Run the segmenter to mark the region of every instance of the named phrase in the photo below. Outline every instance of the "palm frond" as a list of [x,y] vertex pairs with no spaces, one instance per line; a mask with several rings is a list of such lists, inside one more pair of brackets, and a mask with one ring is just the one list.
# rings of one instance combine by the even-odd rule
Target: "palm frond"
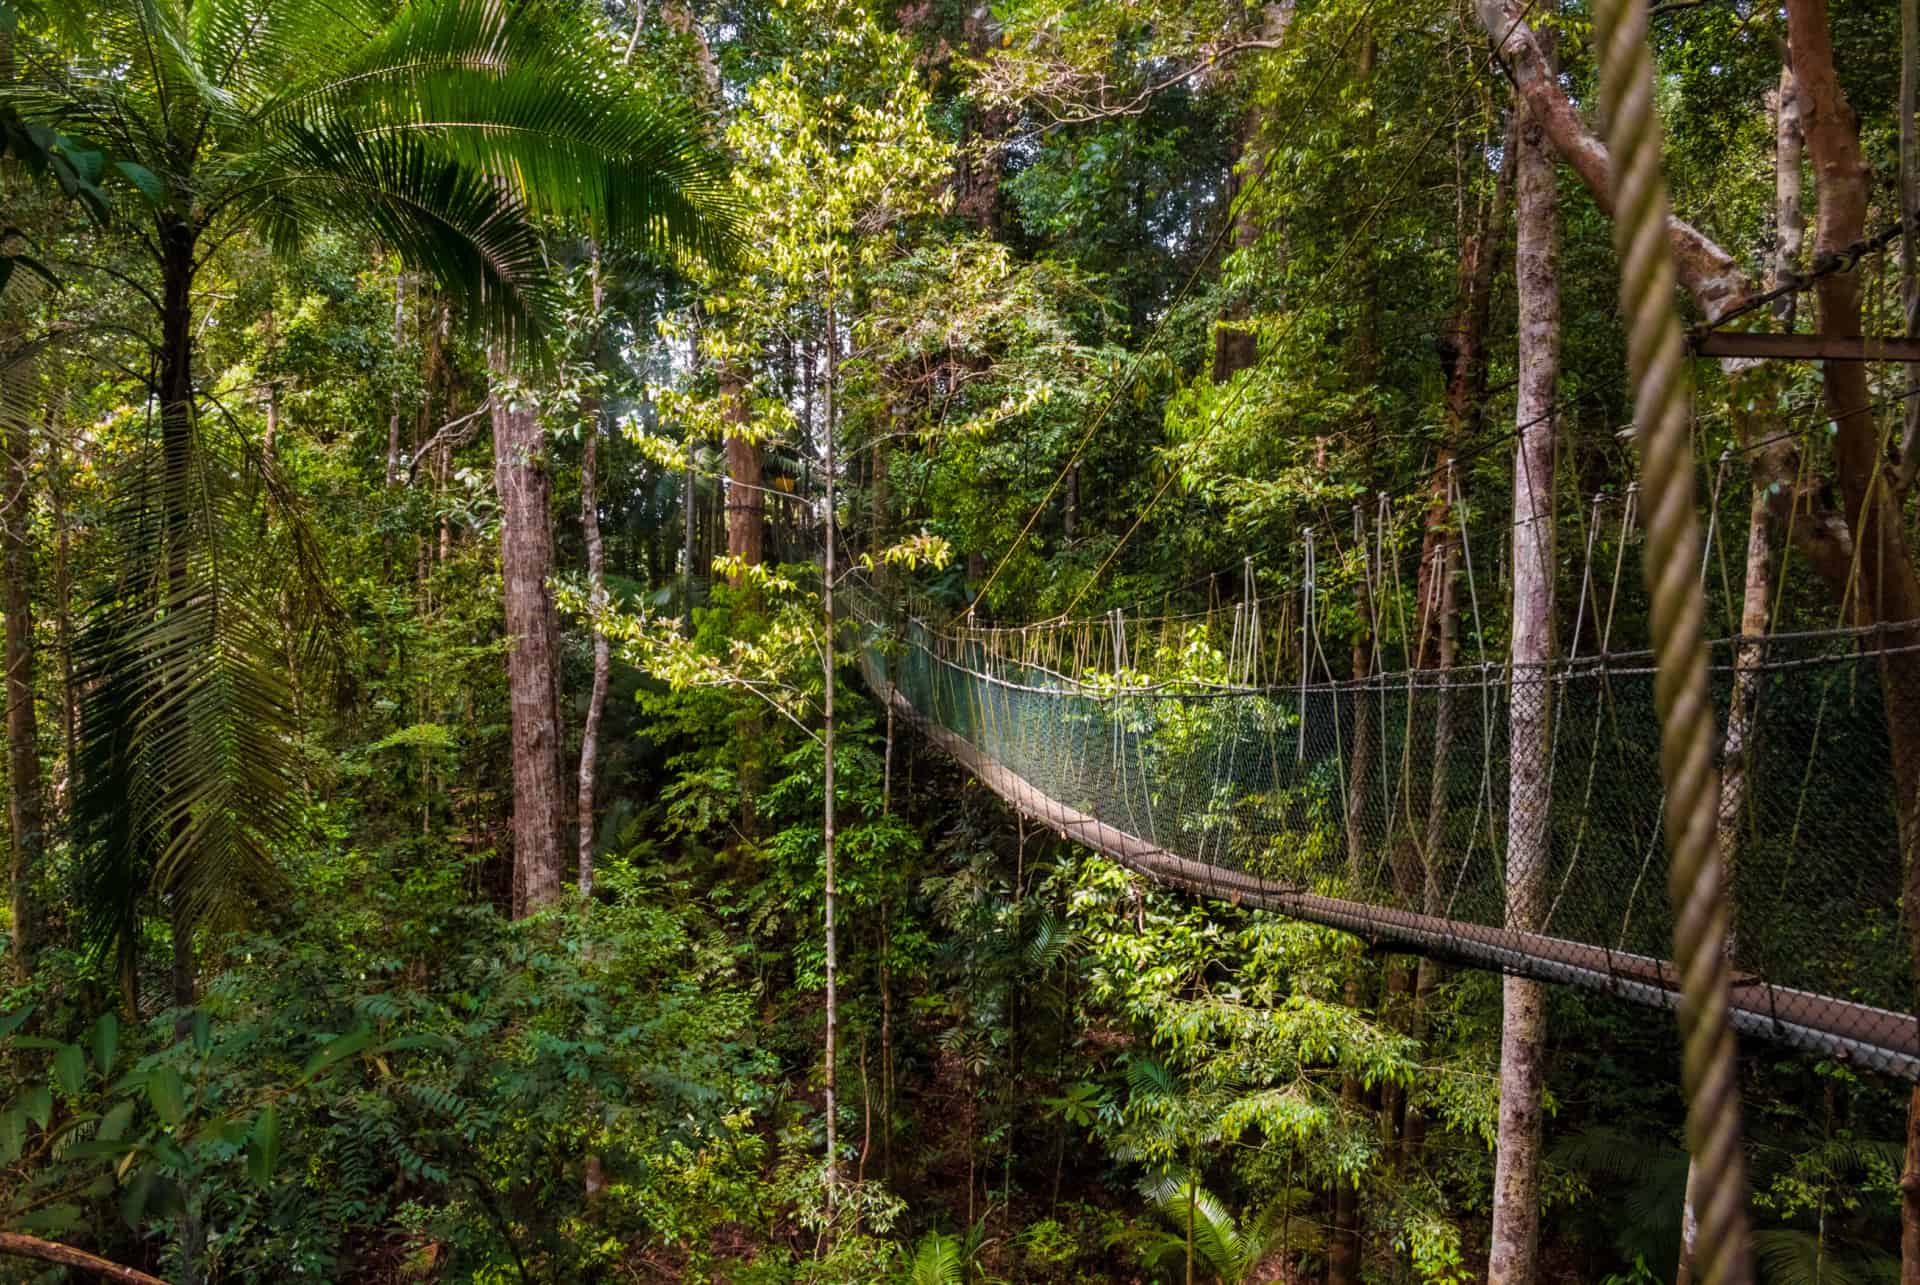
[[1856,1272],[1850,1262],[1840,1257],[1831,1246],[1823,1246],[1815,1235],[1805,1231],[1782,1228],[1773,1228],[1753,1232],[1754,1252],[1770,1285],[1868,1285],[1868,1281]]
[[466,0],[427,0],[409,7],[327,76],[290,87],[262,111],[268,127],[348,128],[370,136],[423,140],[435,151],[510,186],[517,198],[538,216],[580,222],[605,239],[639,248],[689,250],[711,258],[724,257],[738,239],[739,213],[725,167],[692,114],[652,100],[606,75],[581,74],[606,59],[592,31],[571,7],[536,4],[497,6]]
[[906,1280],[909,1285],[962,1285],[964,1278],[965,1256],[964,1243],[960,1237],[931,1232],[917,1242]]
[[488,177],[430,150],[421,139],[368,136],[300,127],[292,130],[270,157],[271,168],[254,190],[253,213],[270,243],[282,254],[295,253],[311,229],[328,223],[356,228],[392,247],[407,262],[431,276],[438,287],[462,298],[465,320],[511,340],[538,329],[552,311],[537,231],[515,198]]
[[256,539],[253,493],[238,462],[203,439],[196,450],[170,461],[158,450],[135,463],[110,521],[123,575],[98,601],[76,643],[77,677],[91,697],[83,704],[74,803],[79,896],[91,941],[102,953],[125,947],[136,927],[142,898],[158,894],[174,900],[190,922],[234,917],[280,888],[274,851],[295,829],[300,766],[293,709],[270,591],[277,579]]

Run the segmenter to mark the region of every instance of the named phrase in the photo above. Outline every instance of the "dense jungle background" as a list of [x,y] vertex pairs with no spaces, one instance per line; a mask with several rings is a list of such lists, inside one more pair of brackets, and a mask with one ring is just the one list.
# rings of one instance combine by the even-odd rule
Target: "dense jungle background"
[[[1017,816],[873,698],[831,591],[858,583],[977,624],[1189,614],[1141,668],[1220,681],[1230,652],[1224,603],[1320,596],[1309,636],[1330,680],[1365,677],[1391,613],[1408,668],[1606,648],[1588,572],[1623,565],[1607,626],[1644,647],[1629,388],[1591,12],[1584,0],[522,0],[7,0],[0,8],[0,601],[5,623],[10,952],[0,1009],[0,1277],[7,1280],[917,1282],[1665,1282],[1689,1277],[1679,1043],[1671,1017],[1598,995],[1417,962],[1334,931],[1168,890]],[[1783,335],[1916,333],[1915,0],[1664,0],[1650,14],[1686,320]],[[1911,492],[1920,457],[1919,365],[1694,360],[1699,504],[1718,532],[1708,622],[1716,636],[1920,619]],[[1741,1044],[1755,1254],[1765,1282],[1920,1282],[1920,1156],[1904,1081],[1770,1043]],[[1832,933],[1905,959],[1908,902]],[[1808,832],[1846,823],[1847,794],[1812,772]],[[1388,609],[1382,531],[1411,553]],[[1888,702],[1896,758],[1920,733]]]

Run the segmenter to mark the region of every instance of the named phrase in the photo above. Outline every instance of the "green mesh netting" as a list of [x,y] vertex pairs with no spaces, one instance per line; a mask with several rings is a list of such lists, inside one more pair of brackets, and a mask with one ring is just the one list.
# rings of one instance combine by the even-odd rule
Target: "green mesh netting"
[[[1419,953],[1602,990],[1657,1007],[1675,1004],[1651,659],[1640,654],[1571,661],[1533,672],[1489,664],[1392,674],[1351,682],[1277,686],[1201,681],[1143,682],[1125,655],[1090,658],[1064,646],[1050,665],[1014,659],[978,631],[940,632],[891,612],[869,587],[852,593],[866,680],[947,751],[1027,814],[1153,878],[1190,891],[1320,922]],[[1920,1078],[1908,945],[1899,918],[1901,875],[1878,665],[1864,637],[1843,632],[1775,638],[1743,652],[1744,735],[1725,737],[1736,666],[1731,645],[1715,646],[1714,672],[1723,746],[1722,841],[1735,899],[1736,1023],[1740,1030],[1910,1078]],[[1508,746],[1516,711],[1523,729],[1544,729],[1529,772]],[[1531,829],[1536,860],[1510,861],[1510,828]]]

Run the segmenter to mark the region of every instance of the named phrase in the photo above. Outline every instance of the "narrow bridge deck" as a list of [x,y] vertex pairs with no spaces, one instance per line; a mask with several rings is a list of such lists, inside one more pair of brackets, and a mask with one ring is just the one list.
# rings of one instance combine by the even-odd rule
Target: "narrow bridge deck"
[[[877,692],[903,718],[1021,813],[1157,882],[1197,895],[1266,910],[1359,935],[1375,946],[1590,989],[1656,1008],[1671,1009],[1679,1002],[1678,975],[1671,961],[1562,938],[1443,918],[1391,907],[1324,896],[1240,871],[1187,859],[1074,808],[1045,793],[959,735],[926,716],[888,682],[877,681]],[[1920,1082],[1920,1025],[1911,1015],[1737,976],[1732,999],[1732,1021],[1741,1032]]]

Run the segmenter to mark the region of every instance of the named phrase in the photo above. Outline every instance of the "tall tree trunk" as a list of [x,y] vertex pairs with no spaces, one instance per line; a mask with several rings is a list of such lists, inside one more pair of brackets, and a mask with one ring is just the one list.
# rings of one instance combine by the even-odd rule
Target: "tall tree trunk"
[[[1232,211],[1231,248],[1237,252],[1248,251],[1258,243],[1264,228],[1250,204],[1239,199],[1249,187],[1259,182],[1266,163],[1265,123],[1266,107],[1257,104],[1244,112],[1237,130],[1239,160],[1229,179],[1224,206]],[[1255,364],[1257,357],[1257,336],[1245,325],[1251,310],[1251,300],[1244,291],[1236,293],[1224,307],[1216,324],[1212,379],[1217,385]],[[1284,41],[1295,11],[1291,0],[1263,4],[1260,17],[1260,38],[1274,42]]]
[[[1854,550],[1850,609],[1856,625],[1895,624],[1920,620],[1920,586],[1896,491],[1874,423],[1865,363],[1826,362],[1821,383],[1834,430],[1832,452]],[[1815,256],[1836,254],[1863,235],[1868,197],[1868,170],[1859,144],[1858,123],[1835,73],[1825,0],[1791,0],[1787,7],[1792,67],[1801,92],[1806,153],[1816,175]],[[1920,653],[1910,650],[1920,633],[1910,623],[1870,636],[1866,644],[1877,652],[1892,758],[1895,807],[1904,872],[1902,904],[1913,974],[1920,981]],[[1856,270],[1821,277],[1814,287],[1821,333],[1854,337],[1862,333],[1861,286]],[[1902,1277],[1908,1283],[1920,1282],[1920,1163],[1909,1164],[1902,1176]],[[1909,1135],[1920,1130],[1920,1121],[1909,1120]]]
[[837,406],[838,340],[833,300],[830,292],[826,312],[827,353],[824,386],[823,451],[825,480],[823,610],[823,884],[826,998],[824,1066],[826,1167],[825,1173],[829,1202],[837,1185],[837,1081],[838,971],[836,914],[835,667],[836,486],[835,417]]
[[[737,588],[750,585],[744,568],[760,566],[764,559],[765,507],[761,448],[751,437],[751,416],[746,387],[733,365],[722,366],[720,385],[729,429],[724,440],[727,480],[725,505],[728,556],[742,569],[730,575],[730,583]],[[742,834],[750,841],[757,832],[757,800],[762,786],[764,725],[758,701],[742,701],[735,717],[736,772]]]
[[[1474,438],[1483,417],[1487,366],[1485,340],[1514,178],[1519,114],[1516,109],[1507,125],[1502,165],[1490,196],[1469,214],[1463,192],[1458,215],[1460,248],[1457,266],[1455,312],[1439,349],[1446,386],[1446,434],[1436,452],[1429,480],[1420,562],[1416,579],[1415,636],[1409,643],[1409,667],[1447,673],[1455,664],[1458,642],[1457,579],[1460,567],[1460,541],[1452,498],[1459,445]],[[1453,747],[1454,698],[1443,676],[1432,693],[1430,758],[1425,765],[1429,787],[1424,816],[1414,815],[1412,790],[1404,788],[1403,843],[1416,847],[1421,873],[1423,914],[1438,915],[1445,909],[1438,860],[1447,814],[1447,764]],[[1442,976],[1442,965],[1425,957],[1418,963],[1409,1027],[1424,1044],[1429,1004]],[[1416,1159],[1424,1144],[1427,1123],[1414,1102],[1408,1102],[1403,1137],[1406,1159]],[[1413,768],[1414,726],[1407,728],[1405,783],[1422,778]],[[1456,164],[1464,174],[1466,157],[1458,154]]]
[[19,351],[22,337],[11,307],[0,320],[0,362],[7,363],[0,371],[0,577],[5,579],[0,608],[5,611],[4,680],[8,750],[8,801],[11,836],[10,884],[11,960],[17,981],[28,980],[36,941],[36,910],[30,893],[45,849],[46,820],[39,759],[32,602],[33,544],[31,466],[32,424],[25,356]]
[[[1737,888],[1741,827],[1750,794],[1750,753],[1760,688],[1758,667],[1763,660],[1773,589],[1774,505],[1756,465],[1747,536],[1740,635],[1723,746],[1716,838],[1725,884],[1732,898]],[[1802,149],[1797,90],[1790,65],[1785,67],[1771,103],[1776,154],[1775,250],[1769,289],[1790,278],[1798,269],[1804,239]],[[1729,370],[1729,397],[1737,423],[1761,409],[1760,421],[1739,430],[1742,441],[1785,435],[1777,413],[1780,379],[1768,372],[1743,367]],[[1696,1167],[1691,1155],[1682,1213],[1681,1240],[1676,1285],[1690,1285],[1696,1232]],[[1792,295],[1786,296],[1776,314],[1786,331],[1793,330]],[[1733,920],[1727,949],[1737,966],[1739,923]]]
[[[385,487],[390,490],[399,482],[401,435],[401,396],[397,387],[391,395],[388,440],[385,465]],[[404,328],[407,273],[403,270],[397,270],[394,283],[392,341],[397,353],[404,341]]]
[[[1558,226],[1554,192],[1554,160],[1540,125],[1530,118],[1521,125],[1516,197],[1519,379],[1516,410],[1511,649],[1513,672],[1509,737],[1511,760],[1505,923],[1511,930],[1538,931],[1544,917],[1551,850],[1552,686],[1549,668],[1553,659],[1555,402],[1559,357]],[[1503,982],[1503,1021],[1498,1130],[1489,1273],[1490,1285],[1528,1285],[1537,1275],[1546,991],[1542,982],[1508,975]]]
[[[758,566],[763,560],[765,513],[761,448],[750,438],[751,414],[744,382],[731,366],[721,372],[721,393],[726,404],[725,415],[730,428],[724,446],[728,484],[726,503],[727,548],[729,556],[751,566]],[[742,579],[735,575],[733,583],[739,585]]]
[[[583,725],[578,775],[578,849],[577,888],[583,898],[592,894],[596,773],[599,735],[610,672],[610,642],[597,621],[593,619],[593,668],[588,706]],[[597,487],[597,446],[603,409],[597,396],[583,404],[581,483],[581,515],[588,570],[590,604],[595,613],[605,609],[608,599],[605,581],[605,554],[598,512]],[[605,305],[597,246],[593,252],[592,303],[597,318]]]
[[[1795,547],[1848,609],[1856,625],[1893,625],[1868,638],[1878,656],[1893,769],[1894,799],[1903,869],[1902,912],[1914,976],[1920,979],[1920,653],[1913,646],[1920,632],[1906,623],[1920,616],[1920,580],[1899,519],[1900,492],[1883,464],[1861,363],[1830,362],[1823,369],[1823,394],[1833,426],[1833,459],[1842,512],[1829,509],[1820,479],[1804,486],[1798,477],[1799,451],[1782,442],[1765,449],[1753,442],[1756,480],[1770,489],[1779,519],[1790,514]],[[1833,254],[1860,237],[1869,189],[1854,116],[1838,83],[1824,0],[1787,0],[1789,44],[1807,153],[1818,175],[1815,254]],[[1612,214],[1615,196],[1611,157],[1549,69],[1520,0],[1477,0],[1482,24],[1497,39],[1518,88],[1545,123],[1554,144],[1605,212]],[[1666,224],[1680,282],[1707,316],[1716,318],[1754,293],[1733,257],[1686,221],[1672,216]],[[1841,338],[1861,334],[1860,286],[1856,271],[1826,275],[1816,285],[1820,332]],[[1920,1141],[1903,1176],[1903,1280],[1920,1285]],[[1919,1113],[1909,1119],[1909,1137],[1920,1133]]]
[[[1902,65],[1898,107],[1899,197],[1902,225],[1901,260],[1902,307],[1907,334],[1920,337],[1920,0],[1901,0]],[[1900,462],[1901,487],[1910,487],[1920,466],[1920,365],[1906,365],[1906,393]]]
[[[547,583],[554,567],[549,512],[550,485],[540,425],[532,407],[507,402],[497,386],[491,397],[496,489],[501,507],[501,559],[508,652],[512,761],[513,916],[521,918],[557,900],[564,879],[558,823],[563,801],[551,607]],[[504,370],[496,360],[496,384],[504,384]]]

